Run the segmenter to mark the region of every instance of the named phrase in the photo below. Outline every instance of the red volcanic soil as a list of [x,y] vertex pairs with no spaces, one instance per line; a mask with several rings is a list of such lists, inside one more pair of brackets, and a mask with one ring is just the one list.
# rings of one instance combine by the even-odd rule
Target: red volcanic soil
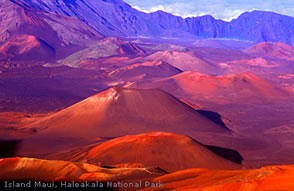
[[3,139],[9,138],[16,136],[30,134],[28,135],[32,134],[32,131],[23,131],[23,129],[18,128],[38,120],[47,115],[42,114],[31,114],[29,115],[24,113],[10,112],[0,112],[0,140]]
[[267,42],[264,42],[257,44],[245,50],[245,52],[253,55],[267,57],[275,58],[280,59],[285,59],[294,60],[294,48],[286,44],[282,43]]
[[182,71],[174,67],[169,64],[159,61],[160,62],[149,62],[139,63],[121,67],[109,73],[108,76],[110,78],[117,79],[115,80],[120,81],[122,80],[126,82],[129,82],[141,80],[162,77],[167,77],[175,75],[181,73]]
[[[0,159],[0,180],[12,180],[16,181],[27,180],[35,180],[48,182],[57,181],[72,181],[105,182],[109,181],[113,182],[123,182],[127,183],[143,181],[151,181],[155,183],[161,182],[161,186],[155,190],[184,190],[207,191],[293,191],[294,185],[292,180],[294,175],[294,169],[293,165],[285,166],[269,166],[258,169],[246,170],[214,170],[195,168],[174,172],[170,174],[166,174],[159,169],[153,168],[116,168],[108,169],[85,163],[80,162],[76,163],[58,160],[44,160],[29,158],[8,158],[6,159]],[[143,190],[154,190],[154,188],[147,188]]]
[[[159,181],[164,185],[160,188],[155,189],[158,190],[182,190],[205,191],[294,191],[294,184],[293,180],[294,172],[294,165],[291,166],[269,166],[258,169],[248,170],[242,170],[226,171],[218,170],[196,169],[191,169],[175,172],[171,174],[164,175],[153,180],[155,182]],[[145,189],[148,190],[153,190],[151,189]]]
[[210,63],[200,57],[196,56],[193,52],[189,52],[169,51],[159,51],[155,53],[146,57],[145,56],[145,60],[150,61],[162,61],[167,63],[183,71],[197,71],[203,73],[212,74],[216,74],[219,70],[218,66]]
[[29,158],[9,158],[5,159],[0,159],[0,180],[35,180],[51,182],[52,181],[60,181],[64,180],[71,181],[97,181],[101,182],[114,181],[112,182],[121,181],[135,181],[151,179],[159,176],[164,174],[160,169],[150,168],[122,168],[108,169],[85,163],[74,163],[65,161],[57,160],[44,160]]
[[28,123],[29,123],[37,118],[38,115],[34,115],[32,116],[27,114],[14,112],[0,112],[0,126],[3,127],[19,127],[24,125]]
[[23,61],[30,60],[28,61],[47,60],[54,60],[55,58],[55,49],[49,45],[45,42],[31,35],[15,35],[2,45],[0,47],[0,60],[19,60]]
[[90,150],[85,157],[86,161],[92,164],[96,164],[102,166],[108,166],[121,165],[126,166],[138,163],[146,167],[158,167],[169,172],[183,169],[192,168],[226,169],[236,169],[241,168],[241,166],[217,155],[198,142],[188,137],[170,133],[154,132],[140,135],[132,135],[115,139],[105,142]]
[[[63,110],[24,127],[22,128],[46,129],[31,137],[24,141],[23,147],[22,151],[37,153],[51,152],[55,152],[77,146],[81,146],[98,137],[116,137],[131,134],[135,134],[158,131],[164,131],[192,136],[201,137],[201,133],[218,133],[218,135],[223,135],[230,134],[230,131],[218,125],[179,100],[167,93],[161,90],[143,90],[120,88],[111,88]],[[49,147],[48,142],[51,143]]]
[[240,64],[242,65],[246,65],[258,67],[271,68],[275,67],[279,67],[280,65],[275,62],[271,62],[271,61],[264,58],[259,58],[261,57],[253,59],[245,60],[240,60],[232,61],[228,63],[220,63],[220,65],[224,67],[224,68],[229,65],[229,66],[232,65]]
[[294,72],[294,68],[292,67],[293,63],[290,57],[290,59],[283,59],[283,57],[266,57],[262,55],[258,55],[256,56],[258,57],[249,59],[241,60],[240,59],[232,61],[226,62],[221,62],[217,64],[224,70],[224,74],[236,74],[241,73],[245,71],[249,71],[271,82],[272,83],[281,87],[291,87],[290,83],[292,83],[291,79],[285,79],[287,78],[282,79],[278,77],[289,74],[290,74]]
[[289,98],[290,93],[285,90],[281,88],[277,87],[269,82],[253,74],[249,73],[235,74],[227,76],[212,76],[203,74],[196,72],[185,72],[175,76],[161,80],[149,81],[143,82],[132,85],[132,87],[159,88],[167,91],[172,93],[178,97],[184,98],[189,98],[188,100],[194,99],[192,100],[198,99],[211,101],[221,103],[242,103],[244,102],[249,103],[264,102],[268,100],[281,100]]
[[[155,190],[184,190],[207,191],[280,191],[293,191],[294,185],[292,179],[294,175],[294,169],[293,165],[285,166],[269,166],[258,169],[246,170],[214,170],[195,168],[174,172],[170,174],[166,174],[159,169],[153,168],[116,168],[108,169],[85,163],[76,163],[58,160],[44,160],[28,158],[10,158],[6,159],[0,159],[0,180],[34,180],[50,182],[55,181],[90,181],[94,181],[105,182],[110,181],[114,183],[119,181],[128,183],[132,182],[149,181],[156,183],[160,182],[162,185]],[[147,188],[143,190],[154,190],[154,188]]]

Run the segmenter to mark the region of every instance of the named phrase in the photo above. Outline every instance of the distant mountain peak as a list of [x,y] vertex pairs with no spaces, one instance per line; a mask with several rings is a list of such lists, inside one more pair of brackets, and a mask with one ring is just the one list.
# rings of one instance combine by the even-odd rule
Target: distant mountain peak
[[141,12],[133,8],[128,4],[121,0],[90,0],[86,1],[82,0],[78,0],[71,1],[67,0],[53,1],[47,0],[43,1],[35,0],[10,0],[20,5],[33,8],[36,10],[40,10],[77,18],[95,29],[100,33],[106,36],[129,37],[138,37],[142,36],[156,38],[164,37],[192,39],[195,38],[224,38],[246,40],[257,42],[271,41],[276,42],[281,42],[292,45],[294,37],[294,18],[267,11],[260,11],[258,10],[241,14],[238,18],[228,22],[216,19],[212,15],[207,15],[196,17],[190,17],[185,19],[160,10],[152,13],[147,13]]

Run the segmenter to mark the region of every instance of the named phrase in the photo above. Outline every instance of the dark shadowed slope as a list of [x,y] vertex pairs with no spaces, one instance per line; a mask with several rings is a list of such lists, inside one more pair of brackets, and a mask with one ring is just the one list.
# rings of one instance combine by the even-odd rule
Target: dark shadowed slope
[[20,141],[16,140],[2,140],[2,136],[0,140],[0,158],[5,158],[14,157],[18,155],[16,154],[19,147]]

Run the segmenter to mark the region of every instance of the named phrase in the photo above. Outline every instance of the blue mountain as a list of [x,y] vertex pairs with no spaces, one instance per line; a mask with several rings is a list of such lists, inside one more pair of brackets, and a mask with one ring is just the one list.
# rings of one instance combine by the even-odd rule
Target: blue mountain
[[72,17],[77,18],[95,29],[100,33],[106,36],[131,37],[151,37],[156,38],[160,37],[181,38],[224,38],[244,40],[249,40],[255,42],[264,42],[268,41],[277,42],[282,42],[293,46],[294,32],[294,18],[270,12],[260,11],[246,12],[230,22],[219,20],[209,15],[197,17],[184,18],[161,11],[150,13],[144,13],[133,8],[128,4],[121,0],[5,0],[11,1],[36,10],[49,12]]

